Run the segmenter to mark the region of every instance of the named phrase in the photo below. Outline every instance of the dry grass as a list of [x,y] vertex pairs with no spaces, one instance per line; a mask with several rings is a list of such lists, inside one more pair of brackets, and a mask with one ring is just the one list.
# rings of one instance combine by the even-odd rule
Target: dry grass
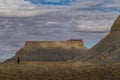
[[120,80],[120,64],[116,64],[102,65],[97,65],[89,63],[83,62],[72,63],[68,62],[22,62],[22,63],[18,65],[19,64],[13,63],[1,63],[0,66],[0,80]]

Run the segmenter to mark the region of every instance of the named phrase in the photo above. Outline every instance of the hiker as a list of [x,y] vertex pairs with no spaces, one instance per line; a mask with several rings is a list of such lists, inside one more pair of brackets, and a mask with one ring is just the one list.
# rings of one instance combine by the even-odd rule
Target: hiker
[[20,64],[20,60],[21,62],[19,55],[17,58],[17,63]]

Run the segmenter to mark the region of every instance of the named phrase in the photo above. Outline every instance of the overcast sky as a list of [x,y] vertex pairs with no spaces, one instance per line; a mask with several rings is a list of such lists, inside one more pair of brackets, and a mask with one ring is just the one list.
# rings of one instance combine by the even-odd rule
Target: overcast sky
[[[110,28],[115,20],[119,14],[120,10],[120,0],[43,0],[38,0],[38,3],[33,0],[0,0],[0,55],[4,54],[5,55],[0,57],[2,59],[4,59],[13,56],[16,52],[19,49],[24,46],[25,41],[30,40],[67,40],[72,38],[79,39],[83,39],[86,47],[90,48],[93,46],[100,40],[109,33]],[[7,54],[11,54],[11,56],[9,55]]]

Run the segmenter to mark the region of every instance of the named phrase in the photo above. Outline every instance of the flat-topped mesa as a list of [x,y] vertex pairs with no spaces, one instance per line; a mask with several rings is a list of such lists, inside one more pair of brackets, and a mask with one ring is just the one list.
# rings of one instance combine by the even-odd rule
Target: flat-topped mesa
[[110,29],[110,33],[120,31],[120,16],[119,14],[118,18],[117,18],[112,26],[111,31]]
[[78,56],[80,56],[82,59],[82,54],[83,56],[85,52],[88,51],[88,48],[85,47],[82,39],[69,39],[71,40],[63,41],[28,41],[26,42],[24,47],[17,51],[16,55],[13,57],[5,61],[7,62],[11,62],[12,60],[12,62],[16,61],[17,56],[19,56],[20,57],[22,61],[66,61],[71,60]]
[[84,46],[83,40],[81,39],[71,39],[67,41],[28,41],[25,43],[25,47],[35,46],[48,45],[57,45],[62,44],[60,45],[64,44],[62,45],[66,44],[65,45],[67,44],[70,45],[83,46]]

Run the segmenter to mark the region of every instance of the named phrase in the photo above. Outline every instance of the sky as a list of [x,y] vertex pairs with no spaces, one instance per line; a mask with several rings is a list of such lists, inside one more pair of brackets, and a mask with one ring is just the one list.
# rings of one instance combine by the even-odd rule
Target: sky
[[83,39],[86,47],[90,48],[93,46],[108,34],[109,34],[110,27],[111,27],[114,21],[118,16],[120,12],[120,0],[0,0],[0,61],[3,61],[8,58],[14,56],[17,51],[24,46],[25,41],[32,40],[36,41],[45,40],[67,40],[72,38],[79,39]]

